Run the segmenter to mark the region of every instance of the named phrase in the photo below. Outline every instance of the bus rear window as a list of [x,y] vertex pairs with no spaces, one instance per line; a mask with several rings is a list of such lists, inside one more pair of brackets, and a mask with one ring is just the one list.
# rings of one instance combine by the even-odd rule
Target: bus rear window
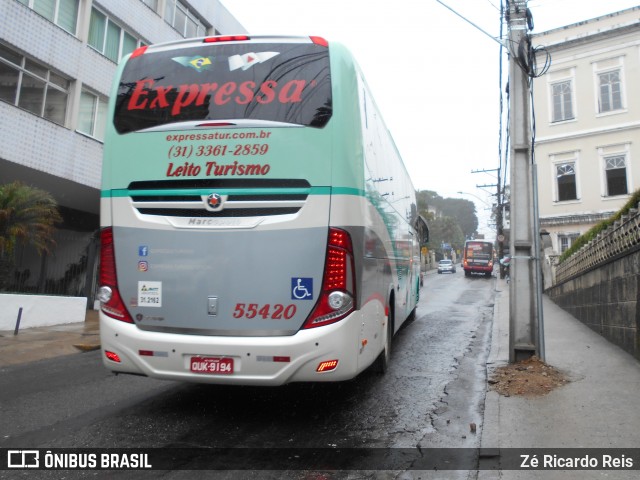
[[467,258],[486,259],[490,259],[493,254],[493,247],[492,243],[488,242],[479,242],[467,241],[465,246],[466,250],[465,254]]
[[240,44],[205,44],[201,46],[145,53],[128,60],[119,83],[114,120],[115,129],[121,134],[172,123],[188,121],[248,119],[281,122],[321,128],[329,121],[332,111],[331,83],[328,48],[319,45],[303,43],[244,43]]

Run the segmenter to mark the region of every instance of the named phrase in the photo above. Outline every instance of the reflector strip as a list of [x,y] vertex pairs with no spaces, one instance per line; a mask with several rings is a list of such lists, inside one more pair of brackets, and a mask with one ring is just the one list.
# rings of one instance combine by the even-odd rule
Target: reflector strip
[[274,362],[289,363],[291,360],[289,356],[257,356],[256,359],[257,361],[266,362]]
[[109,351],[105,351],[105,356],[110,360],[119,363],[121,363],[121,360],[117,354],[113,352]]
[[139,350],[139,355],[142,356],[147,356],[164,357],[168,357],[168,352],[164,351],[159,351],[143,350]]

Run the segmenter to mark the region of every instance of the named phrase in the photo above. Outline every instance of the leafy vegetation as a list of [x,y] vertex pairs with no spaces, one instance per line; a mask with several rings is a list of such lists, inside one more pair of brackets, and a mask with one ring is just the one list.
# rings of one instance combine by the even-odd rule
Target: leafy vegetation
[[608,219],[604,220],[597,224],[574,241],[570,248],[565,251],[559,258],[559,262],[561,263],[578,251],[583,246],[596,237],[600,233],[605,230],[628,213],[631,208],[636,208],[640,199],[640,190],[637,190],[622,208]]
[[467,200],[456,198],[444,198],[433,191],[418,191],[418,207],[420,214],[427,218],[429,225],[429,240],[428,245],[429,249],[437,252],[438,256],[442,255],[442,243],[449,244],[455,250],[461,251],[467,238],[473,237],[477,231],[478,221],[475,210],[475,204]]
[[29,244],[35,247],[38,253],[49,252],[55,244],[53,237],[55,230],[55,224],[62,221],[56,202],[48,192],[35,187],[28,186],[18,181],[0,186],[0,289],[7,282],[9,273],[13,268],[15,247],[19,244]]

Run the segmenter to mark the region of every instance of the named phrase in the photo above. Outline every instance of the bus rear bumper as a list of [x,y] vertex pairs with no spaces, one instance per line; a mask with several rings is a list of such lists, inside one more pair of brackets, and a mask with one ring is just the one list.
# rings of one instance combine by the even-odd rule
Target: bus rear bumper
[[[110,318],[100,312],[100,327],[103,365],[117,373],[130,373],[168,380],[201,383],[274,386],[294,382],[309,382],[341,381],[351,379],[367,367],[359,358],[362,352],[362,347],[359,341],[362,325],[361,314],[355,313],[334,324],[300,331],[291,336],[255,337],[190,335],[144,331],[134,325]],[[221,359],[232,359],[232,372],[218,373],[194,373],[191,368],[193,357]]]
[[473,273],[492,273],[494,269],[494,265],[486,266],[480,266],[477,265],[473,266],[469,266],[467,267],[463,266],[463,270],[466,272]]

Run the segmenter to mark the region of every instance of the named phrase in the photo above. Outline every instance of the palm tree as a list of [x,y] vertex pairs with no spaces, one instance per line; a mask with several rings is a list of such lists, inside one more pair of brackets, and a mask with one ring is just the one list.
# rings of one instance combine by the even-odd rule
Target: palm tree
[[14,252],[17,244],[29,244],[35,247],[39,254],[48,253],[55,244],[53,237],[55,229],[54,224],[62,221],[56,202],[49,193],[36,187],[28,186],[18,181],[0,186],[0,289],[8,283],[8,276],[14,265]]

